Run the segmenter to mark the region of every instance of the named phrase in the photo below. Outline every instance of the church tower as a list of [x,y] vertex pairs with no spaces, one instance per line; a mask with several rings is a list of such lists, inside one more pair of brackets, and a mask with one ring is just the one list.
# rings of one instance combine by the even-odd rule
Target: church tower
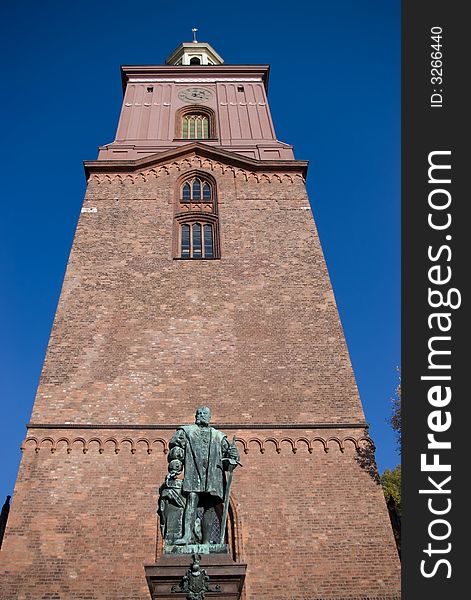
[[162,65],[122,66],[123,103],[115,140],[99,148],[98,160],[85,162],[87,189],[73,244],[23,452],[1,555],[0,599],[150,600],[144,566],[158,561],[163,547],[156,512],[159,488],[167,471],[168,442],[177,426],[192,422],[196,406],[211,406],[214,425],[235,440],[243,466],[236,471],[231,492],[227,538],[233,561],[248,565],[242,596],[245,600],[398,599],[400,594],[399,563],[383,494],[377,479],[370,439],[306,189],[307,161],[295,160],[292,146],[277,140],[267,98],[269,67],[265,65],[228,65],[208,43],[182,43]]

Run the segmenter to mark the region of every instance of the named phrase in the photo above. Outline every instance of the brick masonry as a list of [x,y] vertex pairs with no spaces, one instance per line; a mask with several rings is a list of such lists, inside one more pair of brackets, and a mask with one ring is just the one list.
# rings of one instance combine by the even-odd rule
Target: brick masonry
[[80,420],[111,423],[147,423],[188,420],[193,413],[195,402],[206,402],[228,422],[309,422],[364,422],[363,415],[328,275],[302,180],[248,181],[228,170],[223,175],[211,170],[217,181],[222,259],[214,261],[175,261],[172,256],[175,179],[185,172],[185,166],[146,181],[101,183],[90,182],[83,207],[97,208],[97,213],[81,213],[32,417],[33,422],[64,422]]
[[[213,409],[213,422],[227,424],[226,433],[237,436],[244,467],[236,471],[232,496],[237,559],[248,563],[245,600],[392,599],[400,597],[399,564],[382,491],[364,454],[368,442],[362,410],[334,298],[303,181],[297,173],[255,174],[193,155],[143,172],[91,175],[79,221],[28,432],[2,553],[3,570],[0,599],[149,600],[143,565],[154,561],[160,550],[156,512],[158,489],[166,470],[166,444],[172,432],[163,425],[192,422],[196,405],[207,404]],[[217,182],[221,259],[209,261],[174,260],[175,181],[194,168],[211,173]],[[82,429],[68,427],[70,423],[90,426]],[[50,423],[56,428],[34,427]]]

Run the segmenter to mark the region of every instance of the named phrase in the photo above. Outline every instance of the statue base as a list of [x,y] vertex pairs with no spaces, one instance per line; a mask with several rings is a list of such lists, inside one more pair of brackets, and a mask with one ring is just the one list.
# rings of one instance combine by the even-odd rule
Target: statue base
[[[203,551],[204,545],[193,545],[185,548],[193,548],[191,552],[200,554],[200,567],[205,570],[208,576],[208,589],[201,598],[217,600],[239,600],[244,583],[247,565],[234,562],[227,552]],[[177,554],[169,553],[164,554],[157,563],[144,566],[147,582],[152,600],[175,600],[187,598],[189,594],[182,589],[182,583],[192,564],[191,554],[181,552]]]

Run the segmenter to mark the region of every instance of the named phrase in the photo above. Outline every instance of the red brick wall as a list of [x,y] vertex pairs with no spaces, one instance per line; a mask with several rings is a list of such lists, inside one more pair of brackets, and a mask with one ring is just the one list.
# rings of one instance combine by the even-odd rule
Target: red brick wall
[[209,403],[225,422],[360,422],[364,419],[325,264],[302,180],[247,181],[229,171],[222,175],[217,168],[212,172],[218,183],[221,248],[220,261],[172,261],[174,183],[181,171],[134,183],[90,184],[84,206],[96,208],[98,212],[81,214],[32,417],[32,422],[83,422],[150,423],[187,421],[194,413],[195,403]]
[[[170,439],[170,431],[132,431],[100,430],[98,436],[102,442],[113,436],[119,443],[117,454],[115,442],[104,443],[100,454],[98,441],[90,441],[84,454],[81,438],[87,442],[98,435],[95,430],[55,431],[51,436],[55,441],[66,436],[71,443],[68,454],[66,441],[59,442],[53,453],[51,441],[43,441],[38,452],[36,442],[31,440],[26,443],[2,554],[4,565],[9,573],[4,581],[2,600],[17,598],[35,600],[40,598],[149,600],[143,565],[155,561],[157,538],[157,518],[155,513],[159,486],[166,472],[167,463],[161,442],[151,443],[156,438]],[[297,441],[295,454],[289,441],[279,443],[282,438],[335,437],[341,441],[352,433],[344,430],[294,430],[265,432],[242,430],[235,433],[245,441],[273,437],[279,444],[279,454],[273,442],[265,442],[262,453],[256,441],[249,442],[247,455],[239,441],[243,467],[235,471],[233,491],[241,550],[239,561],[247,562],[246,599],[263,600],[369,597],[389,598],[399,593],[398,560],[381,488],[361,466],[353,441],[344,441],[342,452],[337,441],[329,441],[327,453],[321,442],[314,442],[310,453],[305,442]],[[35,430],[29,436],[47,437],[51,432]],[[150,440],[151,453],[146,443],[137,439]]]
[[[92,177],[83,207],[98,210],[81,214],[31,420],[33,424],[55,423],[64,427],[29,429],[1,555],[5,570],[0,599],[146,600],[149,596],[142,566],[155,560],[158,547],[156,507],[158,490],[166,471],[165,445],[172,432],[148,427],[192,422],[195,408],[202,403],[212,407],[214,423],[227,423],[226,434],[237,434],[244,466],[234,476],[234,499],[238,522],[239,560],[247,562],[246,600],[293,600],[367,597],[392,598],[399,595],[399,564],[381,488],[359,459],[364,419],[331,287],[303,182],[297,175],[257,176],[206,161],[180,164],[127,179]],[[172,256],[175,180],[187,169],[197,166],[211,171],[218,183],[221,261],[177,261]],[[350,423],[358,427],[328,429],[313,424]],[[90,423],[88,429],[71,429],[65,423]],[[111,428],[115,425],[137,425],[141,428]]]

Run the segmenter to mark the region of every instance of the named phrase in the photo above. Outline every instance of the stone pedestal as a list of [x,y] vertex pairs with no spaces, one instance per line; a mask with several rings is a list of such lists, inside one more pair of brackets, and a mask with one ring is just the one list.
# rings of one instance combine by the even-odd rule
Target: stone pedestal
[[[209,578],[208,584],[210,589],[204,593],[204,599],[239,600],[245,580],[246,564],[235,563],[229,555],[224,553],[201,554],[200,566],[206,571]],[[150,565],[145,565],[145,572],[152,600],[175,600],[187,598],[187,593],[179,590],[184,577],[187,573],[192,563],[192,554],[164,554],[157,563]]]

